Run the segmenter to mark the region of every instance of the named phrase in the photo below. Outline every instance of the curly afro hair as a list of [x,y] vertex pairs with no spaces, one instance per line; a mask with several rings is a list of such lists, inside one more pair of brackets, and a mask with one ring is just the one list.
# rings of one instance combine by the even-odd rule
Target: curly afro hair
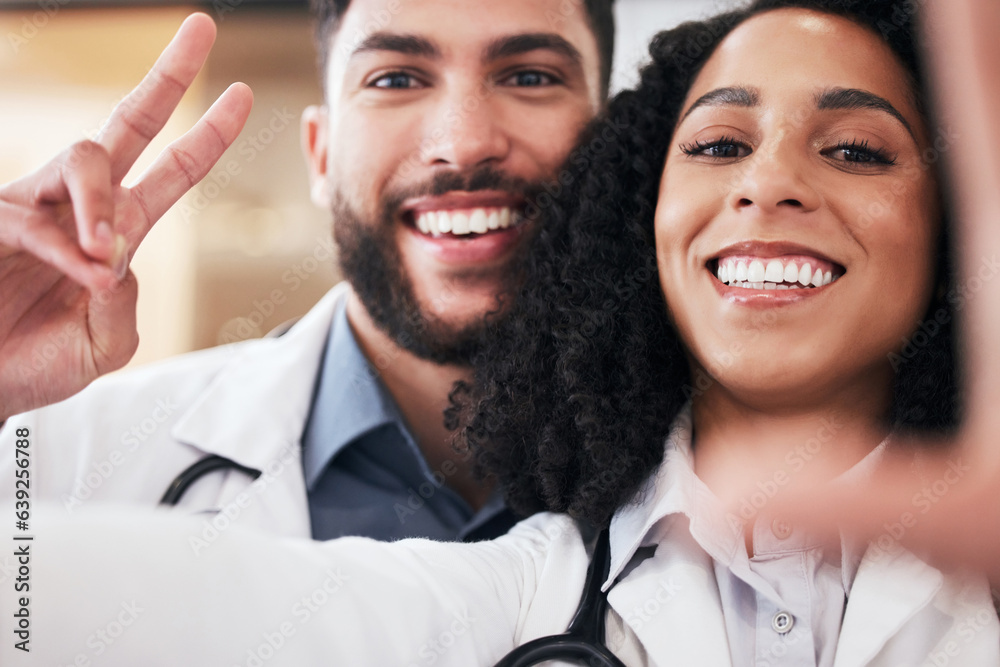
[[[534,202],[546,221],[514,282],[512,302],[504,317],[490,325],[471,385],[459,384],[453,393],[449,422],[458,429],[457,440],[475,453],[478,474],[496,479],[512,509],[525,515],[544,510],[564,512],[597,526],[605,525],[617,508],[629,501],[661,462],[669,426],[694,391],[682,342],[671,328],[659,284],[654,243],[654,215],[661,172],[683,100],[704,63],[727,34],[748,18],[766,11],[788,7],[806,8],[847,17],[881,35],[910,72],[917,102],[925,99],[914,24],[915,3],[872,0],[759,0],[744,8],[660,33],[650,44],[651,62],[642,69],[638,88],[616,95],[605,114],[591,124],[559,177],[562,193]],[[927,318],[939,326],[919,340],[917,333],[892,364],[897,372],[893,412],[886,416],[894,428],[948,430],[958,422],[958,397],[952,326],[957,292],[952,288],[946,222],[938,258],[939,293]]]

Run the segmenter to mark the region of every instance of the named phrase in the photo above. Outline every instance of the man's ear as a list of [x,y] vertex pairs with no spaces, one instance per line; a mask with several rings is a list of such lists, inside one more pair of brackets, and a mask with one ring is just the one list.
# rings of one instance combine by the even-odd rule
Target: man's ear
[[324,209],[328,209],[330,205],[327,182],[328,131],[327,114],[327,107],[313,105],[308,107],[303,111],[301,119],[301,128],[302,146],[305,156],[309,173],[311,198],[314,203]]

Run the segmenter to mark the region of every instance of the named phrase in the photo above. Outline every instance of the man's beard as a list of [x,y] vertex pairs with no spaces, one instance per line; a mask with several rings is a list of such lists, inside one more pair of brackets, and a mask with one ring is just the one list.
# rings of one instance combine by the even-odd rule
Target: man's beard
[[[439,364],[468,365],[479,350],[487,325],[487,313],[469,324],[453,325],[424,312],[417,301],[412,280],[405,272],[396,239],[399,207],[405,200],[420,196],[439,196],[454,191],[469,192],[487,190],[508,192],[527,201],[533,201],[541,186],[505,175],[491,168],[482,168],[468,174],[449,172],[437,174],[428,184],[402,191],[386,193],[379,203],[377,221],[365,221],[338,189],[333,195],[334,238],[338,248],[340,268],[374,323],[400,347],[420,358]],[[513,261],[502,292],[514,284],[517,263]],[[499,312],[503,294],[498,294],[495,312]]]

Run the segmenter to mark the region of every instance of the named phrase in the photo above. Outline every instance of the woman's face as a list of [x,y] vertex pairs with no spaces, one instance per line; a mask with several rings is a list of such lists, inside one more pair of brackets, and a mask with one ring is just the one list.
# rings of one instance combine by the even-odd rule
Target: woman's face
[[934,282],[934,252],[940,214],[935,180],[920,158],[929,141],[906,71],[880,37],[847,19],[807,10],[785,9],[761,14],[733,30],[707,62],[685,100],[664,169],[656,214],[656,240],[662,287],[674,321],[696,365],[707,370],[729,392],[753,404],[797,404],[829,399],[832,391],[854,391],[861,385],[887,399],[892,377],[888,354],[900,349],[927,309]]

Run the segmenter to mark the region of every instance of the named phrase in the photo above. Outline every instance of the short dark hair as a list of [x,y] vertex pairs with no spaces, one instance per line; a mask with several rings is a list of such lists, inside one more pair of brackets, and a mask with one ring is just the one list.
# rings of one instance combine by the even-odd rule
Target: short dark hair
[[[605,525],[616,510],[630,500],[663,459],[665,437],[682,406],[704,388],[690,372],[682,342],[670,325],[657,271],[654,219],[661,173],[682,105],[696,76],[722,40],[741,23],[763,12],[788,7],[804,8],[847,17],[881,36],[905,66],[919,101],[927,101],[927,91],[919,62],[912,0],[757,0],[748,7],[699,22],[686,23],[656,36],[650,47],[651,62],[642,70],[638,88],[618,94],[609,104],[605,117],[594,120],[569,164],[569,184],[545,213],[545,221],[516,278],[521,285],[504,316],[491,327],[475,360],[475,385],[460,385],[452,394],[451,424],[460,427],[459,440],[474,452],[478,473],[496,479],[510,506],[522,515],[544,510],[563,512],[596,525]],[[912,353],[898,355],[892,410],[886,417],[893,430],[950,431],[958,426],[961,408],[954,345],[955,302],[960,303],[949,261],[949,223],[944,219],[937,250],[938,296],[932,301]],[[623,128],[620,133],[607,133],[607,127]]]
[[[606,97],[609,89],[615,38],[615,26],[613,10],[614,0],[575,0],[577,4],[582,4],[587,11],[590,27],[596,39],[600,61],[602,97]],[[350,0],[310,0],[315,22],[315,38],[321,79],[325,81],[326,68],[329,61],[329,54],[333,37],[339,29],[341,20],[350,5]]]

